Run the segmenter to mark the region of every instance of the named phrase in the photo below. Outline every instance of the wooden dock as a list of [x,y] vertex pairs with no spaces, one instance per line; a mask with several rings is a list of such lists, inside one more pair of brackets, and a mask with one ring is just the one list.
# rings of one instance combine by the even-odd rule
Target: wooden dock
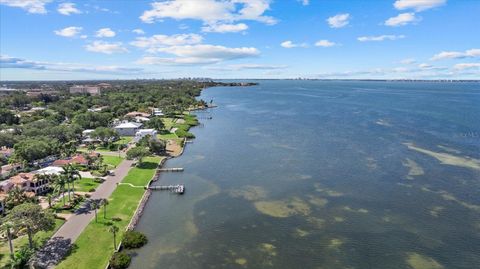
[[166,190],[174,192],[174,193],[183,194],[185,190],[185,186],[183,184],[180,184],[176,185],[165,185],[149,186],[148,189],[153,190]]
[[160,172],[183,172],[184,170],[184,168],[161,168],[157,170]]

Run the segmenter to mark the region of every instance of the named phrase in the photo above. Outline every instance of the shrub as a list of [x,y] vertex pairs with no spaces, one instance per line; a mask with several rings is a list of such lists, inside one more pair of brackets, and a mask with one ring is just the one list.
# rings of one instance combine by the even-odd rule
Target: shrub
[[113,254],[110,260],[110,264],[111,268],[116,269],[127,269],[131,261],[131,257],[125,253],[123,252],[117,252]]
[[121,218],[117,217],[112,217],[112,219],[111,217],[112,221],[116,221],[117,222],[123,220]]
[[87,191],[90,192],[94,192],[95,190],[95,188],[91,188]]
[[123,246],[127,249],[139,248],[146,244],[148,241],[147,237],[143,234],[139,232],[135,231],[126,231],[124,235],[122,243]]

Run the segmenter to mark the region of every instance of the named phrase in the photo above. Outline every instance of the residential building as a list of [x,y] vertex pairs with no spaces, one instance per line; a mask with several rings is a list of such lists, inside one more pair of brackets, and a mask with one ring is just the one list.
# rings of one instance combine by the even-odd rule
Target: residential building
[[[84,165],[85,166],[89,164],[89,160],[88,159],[85,155],[81,154],[79,154],[67,159],[61,159],[55,160],[52,164],[52,166],[61,167],[70,164],[80,165]],[[90,156],[93,157],[97,157],[100,155],[97,153],[91,153]]]
[[0,167],[0,177],[3,178],[10,176],[10,174],[14,172],[18,169],[21,168],[21,165],[17,163],[13,164],[10,164],[4,165]]
[[[48,179],[41,179],[38,177],[33,173],[20,173],[15,176],[11,177],[7,180],[13,184],[12,188],[17,187],[21,189],[26,192],[32,192],[36,195],[45,193],[49,188],[48,183],[49,183]],[[10,188],[7,192],[11,190]]]
[[134,112],[130,112],[125,115],[125,117],[132,117],[130,118],[139,117],[143,117],[147,118],[151,116],[149,113],[140,112],[136,111],[132,111]]
[[8,148],[4,146],[0,148],[0,155],[2,155],[7,158],[8,158],[13,154],[14,150],[13,148]]
[[164,116],[164,114],[162,110],[158,108],[153,108],[152,111],[152,115],[157,116]]
[[69,90],[71,94],[77,94],[79,93],[84,94],[97,95],[101,93],[101,88],[97,86],[81,85],[77,85],[70,87],[70,89]]
[[137,142],[144,137],[148,135],[150,135],[152,139],[157,139],[157,131],[154,129],[140,129],[136,132],[135,136],[134,141]]
[[135,136],[136,132],[142,127],[142,124],[141,123],[131,122],[123,122],[114,127],[114,128],[120,136]]

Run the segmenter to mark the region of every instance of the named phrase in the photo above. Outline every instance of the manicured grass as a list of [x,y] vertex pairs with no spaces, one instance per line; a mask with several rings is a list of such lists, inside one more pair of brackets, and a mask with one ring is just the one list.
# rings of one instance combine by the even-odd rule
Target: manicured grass
[[173,118],[162,118],[162,120],[164,124],[166,130],[168,130],[174,125]]
[[[117,235],[117,245],[124,232],[124,231],[135,211],[144,192],[143,188],[133,188],[127,185],[119,185],[110,197],[107,209],[107,219],[103,219],[103,208],[98,211],[98,223],[93,220],[86,228],[75,243],[76,247],[68,257],[55,268],[67,268],[92,269],[98,268],[102,269],[106,266],[113,252],[113,236],[108,230],[108,225],[112,223],[118,227],[119,231]],[[127,182],[136,185],[146,185],[154,174],[157,166],[161,159],[160,157],[149,157],[144,159],[144,164],[140,167],[132,168],[122,182]],[[120,218],[120,221],[112,221],[111,217]]]
[[[44,244],[60,227],[66,221],[57,219],[55,221],[55,228],[51,231],[44,232],[44,231],[35,234],[34,239],[35,243],[39,246]],[[9,251],[8,242],[2,240],[0,243],[0,268],[10,268],[6,266],[10,261],[9,255]],[[23,246],[28,245],[28,236],[24,235],[13,240],[14,251],[19,250]]]
[[85,192],[89,192],[92,188],[95,189],[101,184],[97,182],[95,182],[93,178],[81,178],[81,179],[76,181],[75,184],[75,190],[78,191]]
[[169,133],[167,134],[157,134],[157,136],[159,139],[166,140],[172,139],[176,139],[179,137],[175,134]]
[[116,156],[112,156],[102,155],[104,163],[109,165],[113,167],[117,167],[123,160],[123,158],[121,157]]
[[113,143],[115,144],[127,144],[132,141],[133,137],[126,136],[122,136],[123,137],[119,137],[121,138]]

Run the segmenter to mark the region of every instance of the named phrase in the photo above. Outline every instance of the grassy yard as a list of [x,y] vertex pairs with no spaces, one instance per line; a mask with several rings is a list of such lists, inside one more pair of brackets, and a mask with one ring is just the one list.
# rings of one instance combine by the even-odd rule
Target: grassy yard
[[[133,188],[127,185],[119,185],[109,199],[109,204],[107,208],[107,219],[103,219],[103,208],[98,211],[98,224],[93,220],[86,228],[75,243],[76,247],[72,254],[57,266],[58,269],[67,268],[92,269],[97,268],[104,269],[113,251],[113,235],[107,230],[111,222],[119,228],[119,232],[116,238],[121,238],[144,192],[143,188]],[[136,185],[146,185],[154,174],[157,166],[161,159],[160,157],[149,157],[144,159],[144,164],[140,167],[132,168],[123,181],[124,182]],[[121,219],[118,221],[112,221],[112,217]]]
[[159,139],[166,140],[172,139],[176,139],[179,137],[175,134],[169,133],[167,134],[157,134],[157,136]]
[[102,155],[104,163],[109,165],[113,167],[117,167],[123,160],[123,158],[121,157],[116,156],[112,156]]
[[127,144],[132,141],[133,137],[126,136],[122,136],[123,137],[119,137],[121,138],[113,143],[115,144]]
[[96,189],[100,184],[99,182],[95,182],[93,178],[81,178],[81,179],[76,181],[75,184],[75,190],[78,191],[84,192],[88,192],[92,189]]
[[[55,221],[55,227],[52,231],[42,232],[44,231],[38,233],[34,236],[34,240],[37,245],[41,245],[53,235],[60,227],[66,221],[57,219]],[[9,251],[8,242],[2,240],[0,243],[0,268],[10,268],[6,266],[10,261],[9,255]],[[13,240],[14,251],[19,250],[23,246],[28,245],[28,239],[26,235],[20,237]]]

